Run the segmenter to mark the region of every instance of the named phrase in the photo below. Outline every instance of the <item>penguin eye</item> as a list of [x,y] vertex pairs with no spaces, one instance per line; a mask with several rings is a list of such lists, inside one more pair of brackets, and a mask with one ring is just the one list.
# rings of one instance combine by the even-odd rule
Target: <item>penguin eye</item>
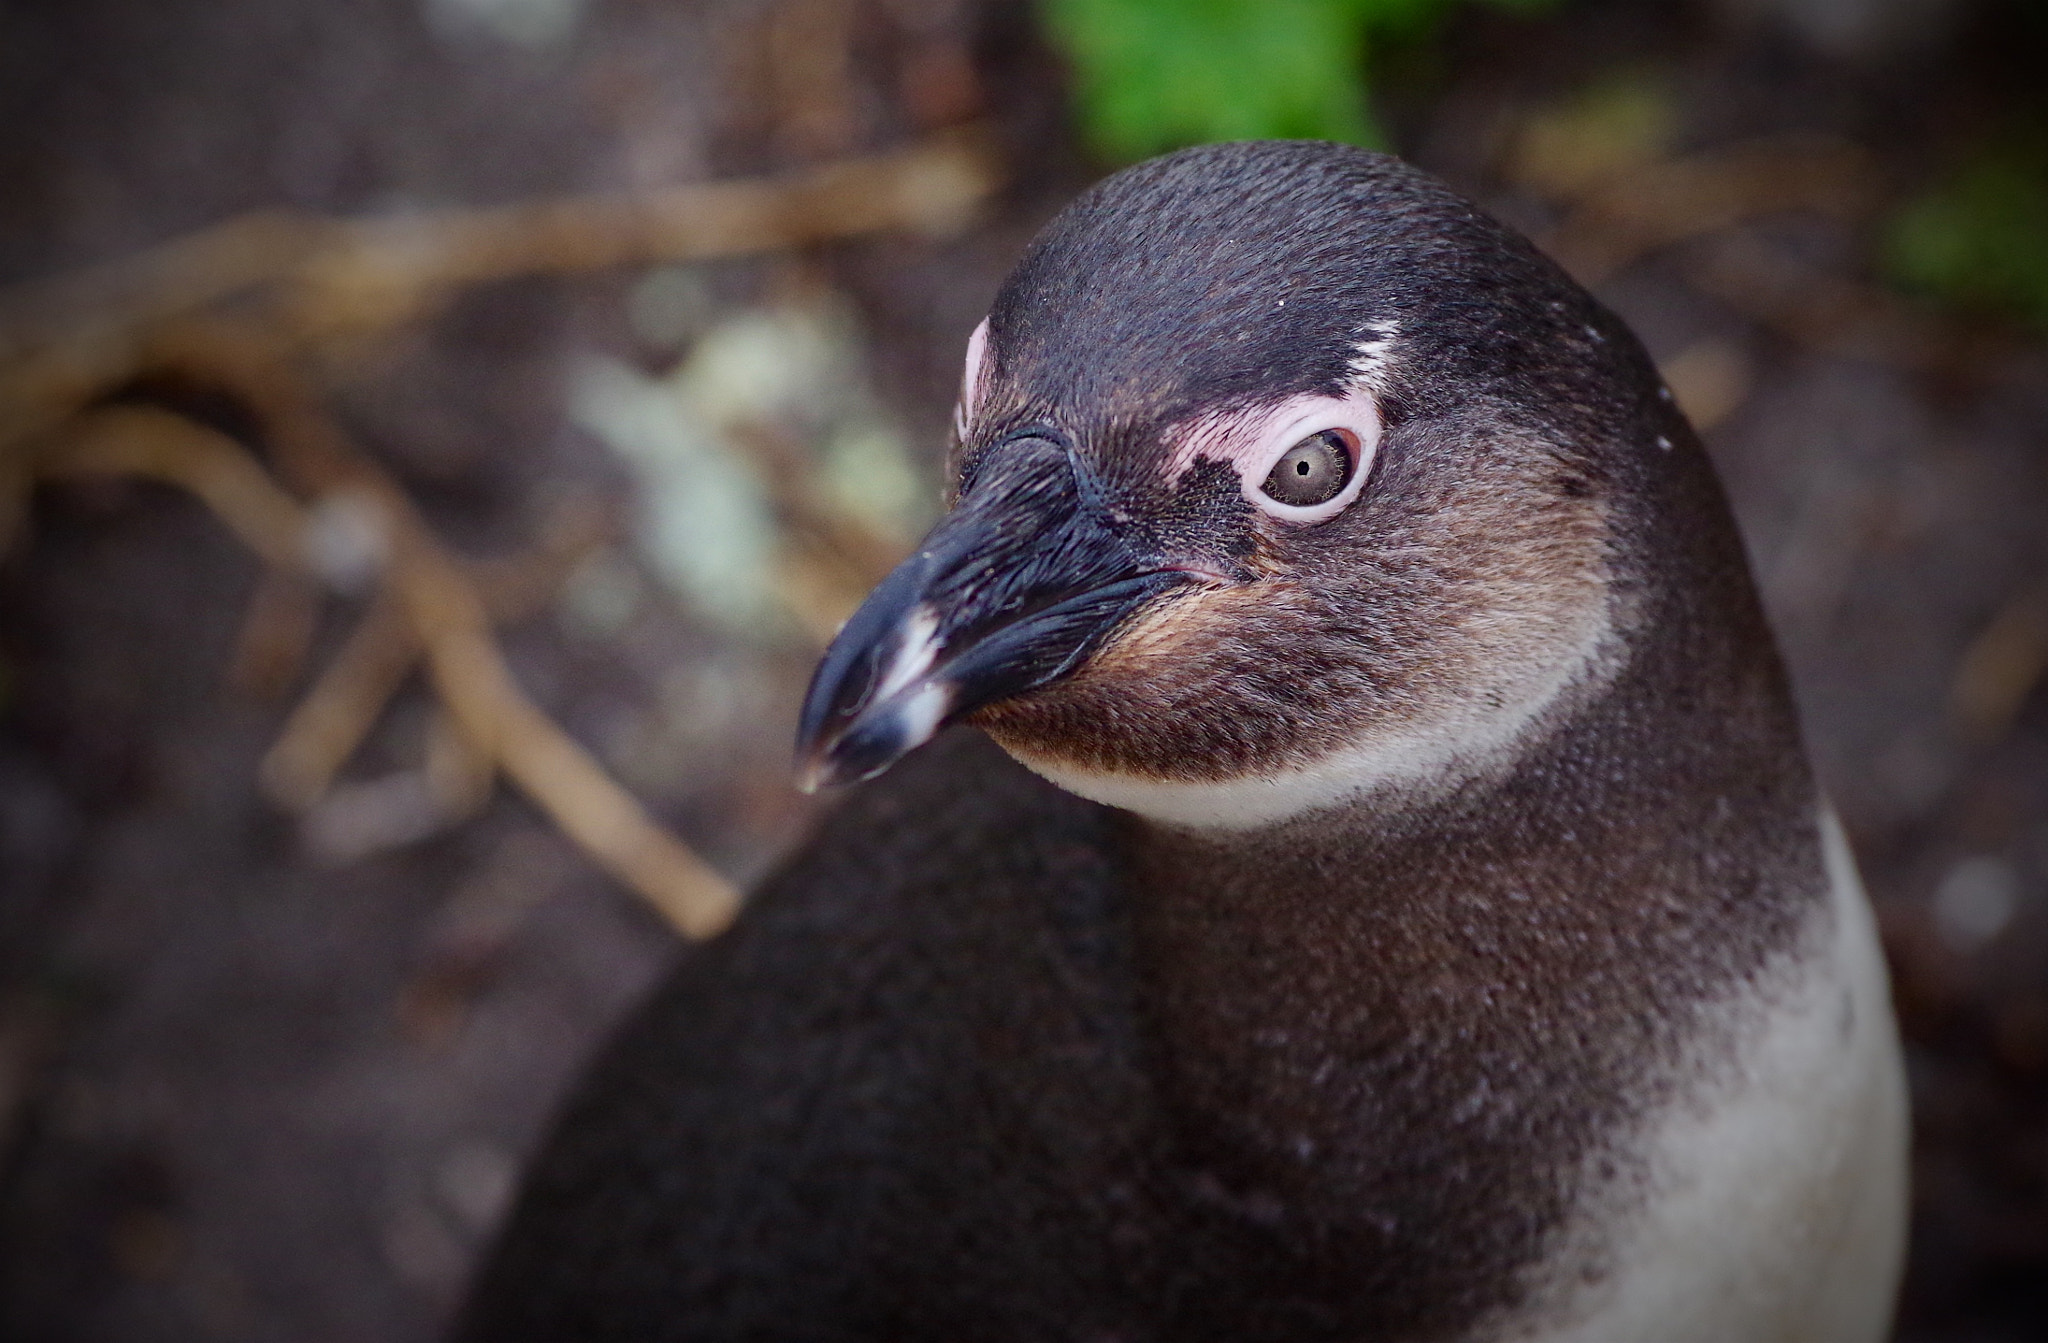
[[1265,495],[1280,504],[1296,507],[1307,507],[1325,503],[1339,494],[1350,481],[1356,457],[1342,430],[1322,430],[1298,442],[1278,460],[1260,488]]
[[1242,499],[1268,518],[1291,528],[1325,522],[1345,512],[1365,488],[1381,437],[1381,419],[1373,391],[1359,386],[1340,396],[1308,394],[1252,409],[1237,419],[1221,418],[1192,423],[1186,431],[1181,450],[1189,461],[1218,451],[1237,468]]

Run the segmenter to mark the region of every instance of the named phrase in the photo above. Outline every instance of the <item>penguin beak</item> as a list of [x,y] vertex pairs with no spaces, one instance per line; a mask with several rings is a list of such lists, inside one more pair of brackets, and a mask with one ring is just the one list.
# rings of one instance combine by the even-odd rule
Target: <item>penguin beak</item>
[[797,744],[799,783],[806,790],[873,777],[957,719],[984,705],[1049,684],[1074,671],[1114,628],[1153,595],[1191,576],[1134,546],[1099,501],[1099,490],[1060,443],[1029,435],[991,449],[955,510],[873,591],[832,642],[813,677],[803,709]]

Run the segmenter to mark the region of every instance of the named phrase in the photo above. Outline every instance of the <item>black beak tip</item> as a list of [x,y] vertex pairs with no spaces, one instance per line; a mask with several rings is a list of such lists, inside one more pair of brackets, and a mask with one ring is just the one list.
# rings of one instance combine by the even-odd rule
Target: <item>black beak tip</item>
[[832,788],[861,782],[881,774],[921,742],[904,741],[896,733],[857,731],[824,742],[800,752],[796,763],[796,786],[802,793],[813,794],[824,788]]
[[[822,788],[849,781],[843,777],[835,756],[844,716],[814,711],[814,705],[806,702],[797,739],[794,763],[797,787],[802,793],[811,794]],[[813,699],[817,695],[813,686]]]
[[904,624],[915,605],[930,558],[920,553],[901,564],[867,598],[834,639],[813,675],[801,712],[796,747],[796,785],[805,792],[856,782],[881,772],[919,742],[897,743],[892,727],[902,714],[890,712],[892,703],[875,701],[881,665],[899,646]]
[[807,795],[815,794],[823,788],[833,787],[850,780],[842,778],[836,764],[827,755],[814,753],[808,754],[800,753],[796,762],[795,775],[795,784],[798,790]]
[[797,788],[803,792],[816,792],[821,788],[838,788],[873,778],[897,762],[910,748],[899,745],[884,745],[867,740],[873,733],[852,733],[816,744],[797,755]]
[[853,725],[842,716],[834,716],[837,721],[812,724],[809,713],[797,740],[794,765],[796,787],[805,794],[813,794],[821,789],[858,781],[841,756],[845,728]]
[[804,792],[859,782],[876,776],[935,734],[947,722],[956,697],[951,683],[942,677],[921,676],[882,700],[873,699],[873,666],[870,657],[835,657],[836,647],[820,667],[804,706],[796,750],[796,785]]

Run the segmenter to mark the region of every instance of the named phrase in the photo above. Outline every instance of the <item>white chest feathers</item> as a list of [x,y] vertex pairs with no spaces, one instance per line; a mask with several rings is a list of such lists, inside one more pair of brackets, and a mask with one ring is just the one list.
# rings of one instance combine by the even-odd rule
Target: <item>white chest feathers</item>
[[1804,951],[1772,965],[1717,1010],[1735,1046],[1635,1134],[1613,1168],[1625,1171],[1592,1194],[1531,1281],[1535,1305],[1478,1332],[1480,1338],[1517,1343],[1872,1343],[1887,1337],[1904,1249],[1908,1123],[1901,1059],[1884,967],[1872,916],[1839,825],[1831,814],[1823,819],[1833,900],[1817,917]]

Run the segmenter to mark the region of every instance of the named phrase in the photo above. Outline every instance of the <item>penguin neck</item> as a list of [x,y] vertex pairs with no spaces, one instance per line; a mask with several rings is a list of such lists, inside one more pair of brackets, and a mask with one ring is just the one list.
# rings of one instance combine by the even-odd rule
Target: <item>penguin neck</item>
[[1181,1161],[1247,1207],[1278,1207],[1414,1281],[1401,1297],[1432,1300],[1421,1282],[1469,1301],[1482,1266],[1526,1264],[1565,1212],[1579,1175],[1700,1056],[1724,1002],[1772,957],[1797,945],[1826,901],[1814,793],[1768,635],[1688,667],[1695,648],[1638,658],[1499,770],[1434,795],[1383,793],[1256,831],[1194,831],[1132,817],[1133,915],[1143,1008]]

